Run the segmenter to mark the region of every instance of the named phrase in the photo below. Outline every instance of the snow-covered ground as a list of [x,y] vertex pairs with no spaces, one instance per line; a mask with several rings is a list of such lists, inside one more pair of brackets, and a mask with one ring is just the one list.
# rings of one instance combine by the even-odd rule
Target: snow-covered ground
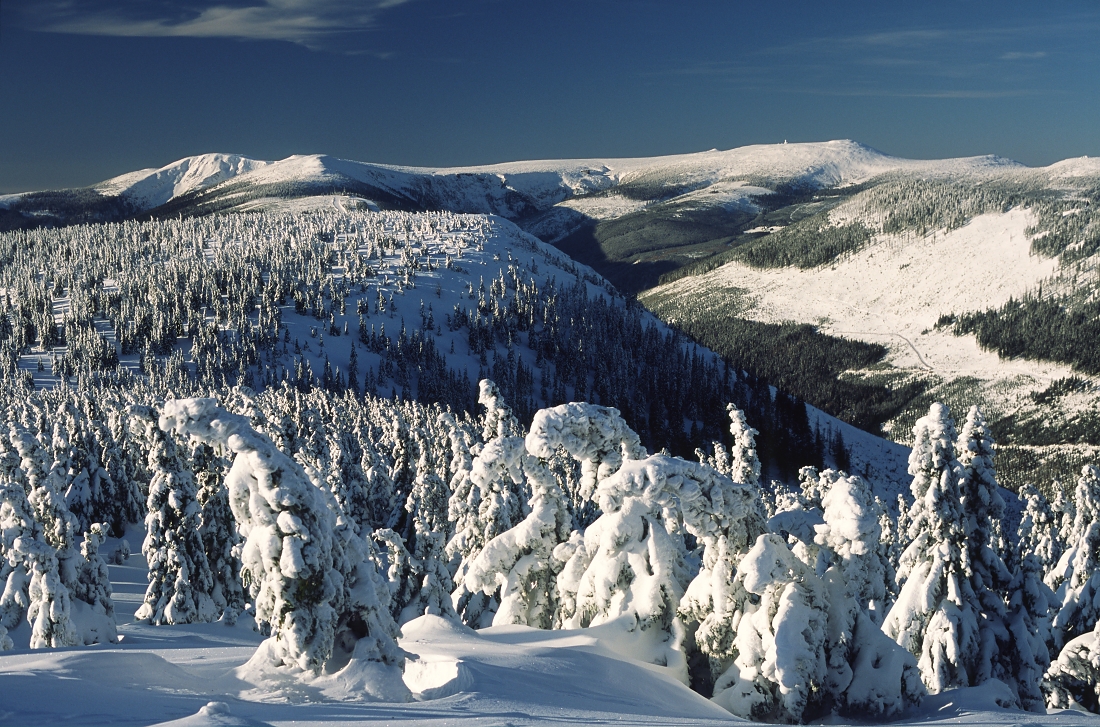
[[[545,631],[523,627],[502,627],[474,631],[428,615],[405,625],[400,644],[407,654],[404,682],[414,701],[374,701],[360,690],[330,685],[326,692],[293,682],[255,685],[240,668],[253,654],[261,639],[245,615],[233,627],[220,623],[155,627],[131,621],[145,588],[145,561],[137,552],[124,565],[110,565],[121,644],[29,651],[26,624],[11,633],[17,648],[0,654],[0,725],[139,725],[168,724],[190,727],[282,725],[534,725],[538,724],[707,725],[742,723],[657,667],[629,658],[613,624],[590,629]],[[894,725],[1042,725],[1071,727],[1100,725],[1100,717],[1073,712],[1039,715],[998,708],[995,686],[934,695]],[[144,533],[137,525],[126,534],[135,550]],[[102,550],[110,554],[117,542],[109,539]]]
[[[934,328],[940,316],[997,308],[1010,299],[1034,292],[1041,284],[1051,290],[1060,271],[1058,260],[1035,255],[1026,229],[1036,221],[1032,211],[1018,208],[1002,213],[980,215],[961,228],[946,233],[879,235],[868,246],[829,265],[811,269],[787,268],[757,269],[736,260],[699,276],[689,276],[644,293],[641,300],[683,301],[699,307],[708,300],[728,301],[721,291],[738,290],[736,315],[768,323],[791,321],[814,324],[824,333],[883,345],[889,350],[885,361],[896,369],[932,373],[945,383],[964,378],[978,380],[990,408],[1005,414],[1029,403],[1028,393],[1044,390],[1052,381],[1078,374],[1067,365],[1031,360],[1001,358],[996,352],[980,349],[974,335],[955,336],[949,328]],[[907,441],[908,431],[897,431],[900,441]]]
[[[231,154],[206,154],[184,158],[160,168],[134,171],[96,184],[93,189],[107,196],[123,196],[140,210],[152,209],[184,194],[221,186],[237,194],[251,187],[295,183],[339,185],[349,180],[365,183],[400,198],[413,199],[426,192],[443,208],[457,211],[506,213],[514,210],[517,199],[542,211],[569,199],[607,191],[621,184],[638,183],[652,189],[684,194],[730,180],[753,178],[794,182],[817,187],[855,184],[885,172],[902,170],[922,173],[957,174],[1019,166],[1013,161],[993,156],[943,160],[908,160],[890,156],[848,139],[825,142],[763,145],[648,158],[538,160],[455,168],[414,167],[358,162],[321,155],[296,155],[272,163]],[[623,214],[623,205],[597,203],[591,209],[596,220]],[[727,204],[724,200],[710,199],[705,202]],[[659,199],[670,196],[658,191]]]
[[757,269],[735,260],[705,275],[688,277],[652,291],[653,296],[695,297],[714,289],[741,288],[750,291],[750,301],[739,314],[763,322],[795,321],[816,323],[823,332],[883,344],[891,350],[887,361],[898,367],[928,369],[946,376],[1004,377],[1027,375],[1045,381],[1069,375],[1070,367],[1019,360],[1002,360],[996,353],[980,350],[973,336],[957,337],[947,330],[932,330],[941,314],[983,310],[1022,296],[1057,272],[1058,261],[1033,254],[1025,230],[1034,221],[1032,212],[1016,209],[1006,213],[981,215],[959,230],[922,237],[884,235],[860,251],[827,267],[810,269],[787,268]]

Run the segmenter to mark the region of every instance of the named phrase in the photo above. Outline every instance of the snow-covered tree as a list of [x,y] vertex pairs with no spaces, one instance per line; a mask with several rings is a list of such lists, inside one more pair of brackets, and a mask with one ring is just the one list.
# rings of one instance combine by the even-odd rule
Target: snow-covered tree
[[34,515],[22,484],[14,480],[0,481],[0,582],[4,586],[0,601],[0,624],[5,634],[22,620],[29,604],[27,588],[29,584],[28,565],[15,549],[15,541],[21,538],[41,539],[41,528],[34,519]]
[[733,644],[734,660],[716,683],[714,701],[741,716],[772,721],[800,722],[834,712],[868,718],[895,714],[918,701],[924,692],[915,658],[883,634],[870,617],[869,608],[885,597],[886,556],[880,540],[879,505],[864,480],[830,471],[824,479],[822,522],[814,527],[820,554],[808,564],[781,535],[762,535],[736,571],[734,581],[758,599],[744,601]]
[[535,414],[527,438],[527,451],[538,458],[549,459],[561,448],[581,464],[581,479],[576,497],[582,500],[592,500],[598,483],[619,469],[624,459],[642,459],[647,454],[637,434],[627,426],[617,409],[580,402],[574,402],[539,411]]
[[512,528],[524,518],[529,489],[522,463],[526,453],[524,438],[520,436],[518,423],[508,407],[503,403],[498,389],[492,381],[481,380],[479,402],[487,408],[483,431],[491,437],[469,463],[468,474],[461,451],[463,444],[452,439],[452,451],[457,458],[456,489],[450,501],[449,519],[455,522],[455,533],[447,547],[448,556],[461,556],[456,577],[458,587],[453,596],[455,606],[467,624],[489,625],[500,602],[497,595],[486,595],[479,589],[468,589],[464,579],[469,566],[489,541]]
[[966,530],[970,586],[981,608],[980,631],[982,653],[970,678],[972,684],[980,684],[997,677],[1014,688],[1013,676],[1022,657],[1015,652],[1018,645],[1006,626],[1005,595],[1013,577],[1002,559],[1003,543],[1001,524],[1005,507],[996,478],[992,435],[978,406],[972,406],[955,448],[961,468],[959,485]]
[[[741,582],[733,577],[741,560],[765,529],[763,512],[756,488],[745,484],[726,482],[716,478],[708,489],[707,496],[710,506],[703,510],[708,514],[692,523],[685,523],[703,547],[700,570],[690,583],[680,603],[680,615],[689,627],[694,629],[695,646],[708,660],[710,681],[720,677],[729,667],[738,653],[734,645],[737,625],[752,598]],[[693,679],[703,683],[698,674],[693,674]]]
[[1056,709],[1068,709],[1078,706],[1094,713],[1100,713],[1100,623],[1093,630],[1076,636],[1065,645],[1045,675],[1042,686],[1049,707]]
[[43,539],[57,551],[57,558],[63,570],[67,568],[66,563],[75,556],[75,523],[56,484],[47,467],[45,450],[36,439],[26,432],[12,430],[12,442],[21,457],[20,468],[24,476],[28,495],[28,501],[32,507],[35,519],[41,527]]
[[[214,588],[214,581],[201,536],[201,511],[192,472],[185,466],[172,433],[157,429],[153,432],[154,444],[149,456],[148,466],[152,474],[147,505],[146,536],[141,547],[149,565],[148,578],[149,582],[143,602],[134,617],[157,625],[202,622],[213,620],[219,615],[211,595]],[[146,423],[153,429],[156,425],[153,420]]]
[[1069,546],[1050,575],[1063,574],[1056,592],[1059,605],[1053,624],[1053,640],[1056,648],[1093,630],[1100,617],[1100,468],[1086,464],[1082,469],[1075,493],[1075,518],[1067,541]]
[[735,642],[737,655],[731,667],[716,681],[714,701],[735,714],[759,721],[801,722],[805,712],[820,711],[818,702],[824,695],[828,672],[825,647],[828,634],[828,593],[824,583],[792,552],[783,538],[775,534],[764,534],[739,564],[736,577],[747,592],[757,597],[759,603],[741,617]]
[[1016,553],[1015,561],[1019,563],[1029,554],[1036,555],[1045,573],[1057,563],[1062,553],[1062,546],[1058,523],[1053,510],[1047,499],[1038,488],[1030,484],[1024,484],[1017,493],[1024,506],[1017,532]]
[[240,540],[229,502],[229,494],[224,482],[223,467],[224,459],[218,456],[213,447],[203,442],[193,441],[191,451],[191,467],[198,488],[196,499],[200,509],[199,518],[200,522],[199,533],[206,559],[210,569],[212,584],[209,594],[214,606],[214,613],[232,623],[244,607],[246,599],[240,578],[241,567],[240,560],[236,553]]
[[[556,556],[566,562],[558,577],[562,622],[565,628],[579,628],[615,621],[629,629],[638,643],[648,645],[648,660],[666,666],[686,684],[688,676],[683,644],[687,631],[680,613],[681,602],[694,574],[688,562],[685,532],[716,547],[721,536],[726,535],[729,554],[730,527],[738,516],[738,501],[743,501],[731,480],[698,464],[660,454],[643,459],[625,459],[616,473],[600,481],[596,494],[602,515],[584,531],[583,536],[558,546]],[[708,599],[712,608],[716,596],[721,603],[725,593],[704,593],[708,587],[700,584],[686,610],[705,620]]]
[[275,666],[283,666],[317,672],[332,654],[337,614],[332,605],[344,583],[333,568],[332,537],[335,521],[321,492],[307,477],[303,469],[251,428],[244,418],[218,409],[212,399],[166,401],[160,423],[164,430],[192,436],[211,445],[225,447],[236,455],[226,480],[232,511],[245,542],[242,551],[242,574],[254,600],[256,621],[271,634],[267,650]]
[[105,539],[109,525],[105,523],[93,523],[85,533],[81,548],[81,559],[71,595],[74,600],[86,604],[92,615],[86,620],[90,622],[85,628],[86,632],[82,635],[85,643],[118,642],[117,628],[108,565],[99,554],[99,549]]
[[884,620],[883,629],[886,634],[917,657],[923,682],[933,694],[957,686],[970,686],[977,673],[982,652],[979,628],[981,605],[971,586],[965,523],[959,488],[960,466],[955,456],[955,429],[946,406],[935,402],[926,416],[918,420],[914,430],[915,440],[909,460],[909,472],[913,477],[911,488],[914,502],[910,515],[909,544],[901,556],[897,575],[901,588],[897,599]]
[[234,453],[233,463],[225,481],[232,511],[244,541],[241,557],[243,577],[254,600],[256,621],[271,635],[254,657],[267,666],[318,673],[338,648],[354,658],[397,666],[402,659],[394,641],[396,628],[389,613],[386,590],[375,571],[371,546],[340,513],[334,498],[316,482],[310,480],[301,466],[279,451],[269,439],[253,430],[245,418],[220,410],[211,398],[167,401],[159,423],[163,430],[171,429]]
[[493,620],[493,625],[519,624],[540,628],[553,628],[559,625],[558,598],[556,580],[564,562],[555,557],[555,547],[569,540],[572,524],[565,496],[553,475],[544,465],[528,454],[523,454],[521,464],[532,491],[528,515],[517,525],[491,539],[472,562],[465,575],[465,587],[472,592],[480,591],[486,595],[499,594],[500,603]]
[[761,466],[756,452],[755,437],[760,433],[748,424],[745,413],[731,403],[726,406],[731,421],[729,429],[733,439],[732,447],[728,450],[719,442],[713,442],[714,457],[705,457],[701,451],[696,452],[701,455],[700,463],[710,466],[720,473],[729,477],[736,482],[756,487],[760,487],[760,478]]
[[730,455],[730,469],[728,474],[734,481],[759,488],[761,467],[756,450],[755,437],[760,433],[748,424],[745,414],[733,404],[728,404],[727,409],[731,421],[730,430],[733,440]]
[[453,581],[443,562],[443,548],[442,537],[439,533],[425,532],[418,534],[414,552],[410,552],[399,534],[390,529],[374,531],[373,537],[385,548],[380,561],[386,572],[386,579],[390,595],[390,609],[395,621],[399,626],[426,614],[457,619],[450,594],[453,589]]
[[1019,563],[1008,589],[1008,611],[1005,623],[1010,636],[1011,650],[1007,652],[1010,658],[1003,660],[1003,672],[997,676],[1010,685],[1016,693],[1021,707],[1030,711],[1044,712],[1045,702],[1042,686],[1043,676],[1051,662],[1047,644],[1050,639],[1050,612],[1054,595],[1042,580],[1043,572],[1042,563],[1035,554],[1027,554]]
[[881,632],[877,625],[883,614],[891,571],[887,550],[881,539],[882,506],[862,477],[839,475],[819,478],[829,484],[822,494],[823,524],[816,526],[816,541],[824,550],[829,564],[822,577],[829,593],[829,627],[825,646],[828,672],[824,688],[834,710],[847,714],[880,717],[897,713],[919,701],[924,691],[915,659]]
[[31,626],[30,648],[52,648],[78,645],[80,640],[71,618],[71,603],[69,590],[63,583],[59,575],[58,551],[48,543],[36,538],[20,537],[14,543],[13,551],[22,559],[29,577],[27,619]]

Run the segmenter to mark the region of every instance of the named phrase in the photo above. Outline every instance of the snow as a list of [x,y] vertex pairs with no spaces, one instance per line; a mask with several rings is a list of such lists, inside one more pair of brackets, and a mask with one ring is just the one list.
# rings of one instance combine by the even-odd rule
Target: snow
[[158,169],[150,169],[133,172],[101,182],[93,188],[107,196],[124,196],[143,209],[151,209],[189,192],[206,188],[270,164],[237,155],[212,153],[183,159]]
[[[623,183],[640,182],[680,195],[730,180],[753,178],[795,182],[818,187],[856,184],[884,172],[903,170],[936,173],[970,173],[988,169],[1019,166],[1013,161],[991,156],[931,161],[898,159],[848,139],[824,142],[762,145],[656,157],[602,159],[536,160],[453,168],[416,167],[358,162],[322,155],[295,155],[279,161],[254,160],[240,155],[213,153],[184,158],[160,168],[134,171],[101,182],[92,188],[107,196],[123,195],[141,210],[152,209],[186,193],[231,183],[231,192],[243,192],[250,186],[299,182],[340,185],[348,179],[368,183],[401,198],[410,198],[413,192],[427,192],[450,210],[517,215],[529,210],[527,204],[544,211],[565,200],[606,192]],[[575,210],[596,219],[610,219],[620,215],[632,205],[615,199],[612,203],[597,202]],[[696,200],[699,204],[741,205],[747,190],[743,192]],[[0,205],[8,205],[22,195],[7,195],[0,199]]]
[[1016,208],[1006,213],[981,215],[960,229],[919,238],[891,235],[878,236],[872,245],[828,267],[803,270],[798,268],[756,269],[736,260],[704,275],[686,278],[654,290],[652,296],[673,294],[685,298],[713,289],[737,287],[752,291],[753,301],[740,314],[764,322],[800,321],[816,323],[822,332],[883,344],[891,349],[887,361],[895,366],[927,368],[942,374],[977,377],[1027,375],[1049,380],[1070,375],[1070,367],[1023,361],[1002,361],[996,353],[979,350],[974,337],[957,338],[949,331],[932,331],[940,315],[997,307],[1012,297],[1018,298],[1058,271],[1058,261],[1033,255],[1025,229],[1035,222],[1032,212]]
[[1059,261],[1034,255],[1026,229],[1035,222],[1034,212],[1017,208],[1004,213],[986,214],[951,232],[936,231],[925,236],[878,234],[870,245],[825,267],[757,269],[735,260],[703,275],[687,277],[646,292],[643,299],[701,301],[721,290],[738,289],[750,291],[737,315],[768,323],[794,321],[815,324],[821,332],[887,346],[886,362],[898,369],[927,371],[949,380],[970,376],[987,383],[988,395],[1008,411],[1026,400],[1027,392],[1045,389],[1052,381],[1076,374],[1068,365],[1022,359],[1002,359],[996,352],[979,349],[975,335],[955,336],[949,328],[934,329],[940,316],[996,308],[1012,297],[1018,299],[1058,273]]

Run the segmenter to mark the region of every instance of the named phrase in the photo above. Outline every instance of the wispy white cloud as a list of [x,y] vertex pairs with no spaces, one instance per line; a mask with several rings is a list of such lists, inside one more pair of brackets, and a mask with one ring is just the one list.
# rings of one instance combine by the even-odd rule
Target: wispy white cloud
[[1000,56],[1000,60],[1030,60],[1045,58],[1048,53],[1040,51],[1035,52],[1006,52]]
[[218,4],[131,2],[105,9],[94,2],[76,2],[65,0],[58,2],[37,2],[26,9],[24,16],[29,27],[46,32],[128,37],[190,37],[288,41],[314,48],[326,48],[333,37],[374,28],[378,14],[388,8],[402,4],[411,0],[248,0],[234,4],[230,1]]

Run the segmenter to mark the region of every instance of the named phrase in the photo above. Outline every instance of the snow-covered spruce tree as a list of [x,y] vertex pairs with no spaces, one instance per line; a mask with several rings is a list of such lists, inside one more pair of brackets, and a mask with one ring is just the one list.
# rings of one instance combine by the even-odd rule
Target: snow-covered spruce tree
[[527,449],[534,456],[545,459],[552,457],[560,447],[581,465],[581,478],[577,493],[567,493],[582,501],[593,499],[598,483],[618,470],[624,459],[641,459],[648,456],[637,434],[627,426],[617,409],[580,402],[574,402],[542,410],[535,414],[528,434]]
[[246,597],[240,580],[241,564],[236,553],[240,539],[229,503],[229,494],[224,482],[223,470],[225,462],[209,444],[194,439],[191,448],[190,466],[198,487],[196,498],[200,509],[199,533],[212,579],[210,594],[216,617],[223,617],[232,624],[245,606]]
[[739,564],[735,578],[746,591],[757,597],[758,603],[747,609],[739,620],[734,647],[737,656],[725,673],[716,681],[714,701],[735,714],[759,721],[782,722],[801,722],[805,713],[820,714],[828,673],[825,647],[828,634],[829,598],[824,582],[793,554],[782,537],[775,534],[760,535],[754,546]]
[[438,533],[443,538],[449,529],[448,518],[448,500],[450,495],[447,484],[440,478],[432,461],[430,448],[427,441],[421,441],[416,473],[412,489],[405,503],[405,508],[409,516],[408,534],[413,538],[422,533]]
[[337,515],[339,509],[333,498],[307,477],[302,467],[278,450],[268,438],[254,431],[245,418],[220,410],[211,398],[167,401],[159,425],[235,453],[226,482],[233,514],[245,543],[242,549],[242,576],[254,600],[257,623],[271,635],[254,657],[264,666],[319,673],[337,647],[356,658],[395,665],[402,659],[395,643],[396,628],[389,614],[387,594],[368,555],[372,546],[354,533],[352,525]]
[[454,584],[444,556],[445,534],[447,527],[446,511],[447,489],[429,462],[430,446],[418,436],[420,455],[413,487],[406,501],[408,532],[407,539],[388,528],[375,530],[372,537],[383,546],[382,561],[390,593],[390,607],[398,626],[425,614],[457,618],[451,599]]
[[909,472],[913,477],[911,488],[914,502],[910,515],[909,544],[901,556],[897,575],[901,588],[897,599],[884,620],[883,629],[886,634],[917,657],[923,682],[932,694],[958,686],[971,686],[973,677],[982,671],[980,629],[981,605],[971,586],[969,556],[958,478],[961,468],[955,456],[956,429],[945,405],[935,402],[927,415],[916,422],[914,444],[909,460]]
[[[689,564],[685,537],[686,533],[720,551],[724,534],[727,562],[744,534],[730,531],[735,525],[763,526],[758,510],[747,521],[744,507],[755,499],[729,480],[708,467],[658,453],[643,460],[625,459],[617,472],[600,481],[596,494],[602,515],[585,530],[583,537],[575,537],[555,548],[555,557],[566,562],[557,579],[563,628],[577,628],[614,622],[633,634],[643,658],[666,667],[687,684],[688,672],[683,640],[689,635],[680,613],[685,591],[695,574]],[[706,574],[684,609],[691,619],[706,620],[717,599],[721,604],[730,598],[720,585],[716,591],[713,572]],[[705,560],[724,568],[718,551]]]
[[479,382],[479,395],[478,402],[487,409],[482,423],[482,439],[487,442],[495,438],[504,437],[515,437],[521,434],[520,426],[510,407],[505,402],[497,384],[490,379],[484,379]]
[[1078,706],[1094,713],[1100,713],[1100,623],[1093,630],[1077,636],[1066,644],[1055,661],[1044,676],[1042,687],[1049,707],[1056,709],[1069,709]]
[[1053,641],[1056,648],[1092,631],[1100,619],[1100,468],[1086,464],[1082,469],[1075,493],[1075,519],[1067,541],[1069,545],[1054,572],[1065,574],[1056,594],[1060,604],[1053,623]]
[[685,524],[702,546],[701,569],[690,583],[680,603],[679,612],[695,642],[695,646],[708,662],[709,675],[700,675],[697,668],[692,674],[693,684],[700,689],[706,680],[713,684],[727,671],[738,653],[734,646],[737,625],[752,597],[734,577],[741,560],[765,529],[765,520],[756,488],[721,478],[712,478],[704,492],[708,507],[691,509],[703,517],[685,518]]
[[1005,623],[1010,635],[1011,650],[1007,652],[1011,658],[1004,660],[1003,672],[998,677],[1013,687],[1021,707],[1029,711],[1042,712],[1046,709],[1042,688],[1043,676],[1050,664],[1050,656],[1047,645],[1051,630],[1051,609],[1055,595],[1042,581],[1043,571],[1041,561],[1033,554],[1027,554],[1018,564],[1008,590],[1008,610]]
[[118,642],[117,627],[108,567],[107,564],[99,554],[99,549],[105,539],[109,526],[105,523],[93,523],[85,533],[81,548],[82,557],[71,594],[74,600],[87,604],[94,617],[87,619],[88,623],[85,628],[92,633],[83,634],[85,643]]
[[116,536],[121,537],[127,524],[142,521],[144,514],[144,504],[147,498],[138,482],[139,468],[133,460],[135,452],[130,433],[130,418],[122,408],[109,410],[107,421],[108,439],[101,450],[101,468],[106,471],[114,490],[109,497],[110,515],[108,519]]
[[493,620],[493,625],[517,624],[547,629],[559,626],[557,576],[565,562],[555,557],[555,548],[569,539],[572,529],[572,518],[568,510],[564,493],[551,472],[533,456],[524,453],[521,463],[532,493],[529,504],[530,512],[519,524],[491,539],[472,562],[465,575],[464,587],[471,592],[481,591],[485,595],[499,594],[500,603]]
[[[1066,488],[1058,479],[1051,482],[1051,490],[1055,494],[1051,506],[1057,520],[1062,538],[1063,552],[1068,545],[1068,535],[1073,531],[1073,527],[1076,516],[1075,495],[1067,496]],[[1056,589],[1058,585],[1052,585],[1048,582],[1051,587]]]
[[[149,582],[143,604],[134,615],[137,620],[147,620],[154,625],[190,623],[211,621],[219,615],[211,594],[214,589],[214,579],[208,562],[200,532],[202,521],[193,474],[182,460],[172,433],[155,428],[152,434],[154,443],[149,455],[148,468],[152,473],[147,504],[146,533],[141,549],[149,565],[148,578]],[[155,420],[145,420],[148,427],[156,428]]]
[[442,534],[431,532],[418,534],[414,553],[408,550],[405,542],[397,532],[387,528],[374,531],[372,536],[382,548],[378,561],[380,566],[385,572],[385,580],[389,593],[389,607],[394,620],[399,626],[426,614],[458,620],[451,599],[453,581],[444,563]]
[[0,599],[0,625],[6,634],[9,629],[15,628],[24,617],[29,604],[28,595],[29,576],[28,565],[15,549],[15,542],[20,538],[41,539],[41,528],[34,519],[34,515],[22,484],[14,480],[0,481],[0,584],[4,585]]
[[65,572],[72,570],[68,563],[75,557],[75,524],[66,506],[63,496],[55,487],[55,480],[50,475],[46,460],[46,452],[39,442],[27,432],[12,430],[12,442],[21,457],[20,469],[23,473],[28,494],[28,501],[32,507],[35,519],[41,527],[43,540],[57,551],[57,558],[62,571],[62,583],[71,582],[71,575]]
[[[919,700],[923,690],[915,658],[879,631],[868,610],[874,602],[885,597],[886,558],[879,539],[879,504],[862,479],[827,471],[821,504],[825,507],[813,536],[819,549],[809,563],[778,534],[762,535],[740,563],[731,584],[754,597],[741,599],[728,669],[715,682],[714,701],[737,715],[758,720],[796,722],[818,718],[830,712],[867,717],[881,717],[896,713]],[[791,538],[801,544],[805,522],[799,524]]]
[[[1018,693],[1020,687],[1014,683],[1015,667],[1022,659],[1015,651],[1018,646],[1029,647],[1015,643],[1007,627],[1005,606],[1007,593],[1012,577],[1002,558],[1003,542],[1001,523],[1005,506],[999,491],[994,464],[993,439],[979,407],[975,405],[970,409],[956,446],[957,457],[961,466],[959,484],[966,534],[971,589],[981,608],[980,631],[982,654],[976,665],[976,672],[969,675],[971,684],[978,685],[994,677],[1006,682]],[[1024,691],[1031,691],[1033,685],[1024,685]]]
[[53,424],[52,438],[47,452],[52,459],[48,474],[58,492],[62,493],[76,529],[80,531],[89,527],[92,507],[92,497],[89,474],[87,470],[87,458],[81,450],[79,440],[80,430],[72,405],[67,402],[60,407]]
[[730,463],[728,475],[735,482],[756,487],[760,487],[760,477],[761,467],[756,449],[755,437],[760,433],[748,424],[745,414],[732,403],[726,407],[731,421],[730,430],[733,439],[733,443],[730,453]]
[[468,439],[468,432],[458,426],[452,414],[448,412],[440,415],[439,424],[446,430],[451,451],[451,459],[449,468],[452,473],[449,484],[451,494],[448,501],[448,518],[450,531],[454,533],[446,545],[446,554],[453,572],[457,572],[463,560],[474,552],[474,545],[468,541],[477,537],[476,515],[480,505],[480,494],[470,477],[474,453],[470,450],[474,443]]
[[30,648],[52,648],[77,645],[81,642],[71,619],[71,603],[69,590],[62,582],[59,573],[58,551],[48,543],[36,538],[24,536],[15,540],[13,550],[24,564],[29,580],[27,585],[28,593],[27,619],[31,626]]
[[[451,559],[460,558],[455,577],[457,587],[452,597],[455,607],[466,624],[485,627],[491,623],[499,603],[497,595],[486,595],[480,589],[468,590],[464,578],[470,564],[490,540],[513,527],[524,518],[529,490],[521,460],[526,454],[524,437],[519,436],[519,425],[511,411],[502,400],[499,390],[491,380],[481,380],[479,402],[487,408],[482,432],[492,436],[469,463],[469,473],[465,472],[461,452],[456,453],[456,489],[449,502],[448,519],[455,523],[455,533],[445,550]],[[462,445],[452,440],[452,451]]]
[[888,555],[881,538],[882,506],[862,477],[842,475],[828,479],[829,485],[822,497],[823,524],[816,526],[816,541],[826,551],[829,564],[823,576],[829,595],[829,627],[825,646],[828,672],[824,687],[833,710],[850,715],[880,718],[897,713],[918,702],[924,691],[914,657],[884,635],[877,625],[889,594],[887,583],[891,576]]
[[1062,546],[1058,523],[1051,505],[1039,489],[1031,484],[1024,484],[1017,493],[1024,506],[1017,532],[1015,563],[1019,563],[1029,554],[1036,555],[1041,565],[1043,574],[1050,570],[1061,558]]

